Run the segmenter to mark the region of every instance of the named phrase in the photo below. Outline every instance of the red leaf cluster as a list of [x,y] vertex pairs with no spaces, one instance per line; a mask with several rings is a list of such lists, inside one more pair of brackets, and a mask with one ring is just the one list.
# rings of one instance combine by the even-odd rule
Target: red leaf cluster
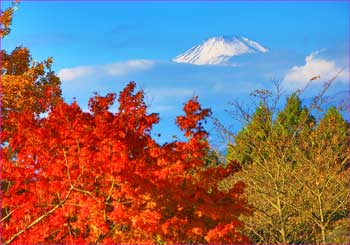
[[[5,143],[1,149],[2,159],[2,185],[3,191],[2,202],[1,243],[162,243],[245,243],[249,241],[239,231],[243,224],[237,219],[240,215],[250,213],[243,195],[244,185],[240,182],[228,193],[220,192],[217,187],[217,181],[237,170],[221,166],[206,168],[203,162],[210,147],[206,140],[207,134],[200,123],[211,113],[208,109],[202,109],[195,97],[184,106],[185,115],[177,118],[177,123],[187,138],[187,141],[176,141],[160,145],[151,136],[151,127],[159,121],[158,114],[148,114],[142,91],[134,92],[136,84],[132,82],[119,94],[119,110],[113,114],[108,108],[115,102],[115,94],[109,94],[104,97],[97,95],[89,101],[90,112],[85,112],[75,103],[67,104],[62,101],[56,104],[46,116],[41,118],[35,117],[31,111],[10,112],[8,122],[18,130],[9,132],[4,131],[0,134]],[[50,94],[50,88],[45,91]]]

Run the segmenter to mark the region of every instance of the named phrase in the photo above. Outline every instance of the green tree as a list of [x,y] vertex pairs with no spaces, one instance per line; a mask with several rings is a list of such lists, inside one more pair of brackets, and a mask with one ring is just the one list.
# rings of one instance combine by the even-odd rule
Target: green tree
[[292,93],[287,99],[286,104],[283,110],[278,113],[277,118],[274,123],[275,130],[280,130],[279,133],[283,136],[291,136],[296,137],[303,131],[309,131],[312,126],[313,126],[315,119],[310,115],[309,111],[306,106],[302,106],[302,103],[299,97],[296,93]]
[[335,107],[330,107],[326,113],[317,126],[316,131],[316,137],[313,144],[320,144],[320,142],[328,142],[326,149],[333,152],[337,152],[339,156],[339,161],[342,161],[344,157],[342,153],[346,152],[348,147],[347,143],[349,138],[349,125],[339,112]]
[[[258,157],[257,147],[254,143],[257,141],[265,141],[269,135],[271,128],[272,119],[272,115],[269,109],[266,104],[261,103],[251,118],[250,122],[240,131],[238,133],[233,144],[229,144],[228,147],[227,159],[230,161],[237,161],[243,164],[252,163],[254,159]],[[254,140],[250,139],[254,138]]]
[[349,201],[349,162],[349,150],[348,146],[349,128],[348,124],[344,119],[336,108],[332,107],[328,110],[312,132],[308,136],[304,138],[304,144],[300,144],[294,156],[301,164],[297,165],[293,176],[303,187],[301,196],[309,202],[300,202],[304,205],[294,205],[299,209],[299,213],[304,213],[312,222],[315,232],[315,241],[318,243],[350,243],[349,233],[348,235],[349,225],[346,221],[349,211],[348,207]]
[[[229,145],[228,161],[234,159],[242,161],[242,172],[227,178],[221,182],[221,189],[230,189],[231,184],[239,180],[246,182],[248,200],[254,207],[254,216],[244,217],[247,235],[251,237],[253,243],[331,243],[336,242],[345,243],[349,241],[345,234],[348,227],[344,219],[349,212],[345,205],[349,200],[349,186],[347,182],[349,159],[349,152],[347,146],[347,140],[349,129],[347,123],[336,109],[331,108],[318,123],[309,112],[313,108],[309,109],[303,106],[298,94],[292,94],[287,100],[284,108],[274,113],[270,110],[264,110],[260,108],[271,108],[267,102],[263,100],[252,116],[249,124],[236,135],[234,143]],[[272,118],[275,113],[276,119],[270,121],[266,119]],[[241,156],[249,156],[245,158]]]

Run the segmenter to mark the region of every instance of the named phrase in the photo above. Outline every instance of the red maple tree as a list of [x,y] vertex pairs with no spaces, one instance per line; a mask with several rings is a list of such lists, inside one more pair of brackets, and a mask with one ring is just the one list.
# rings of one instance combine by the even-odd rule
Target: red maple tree
[[[45,117],[38,117],[32,110],[20,111],[9,111],[6,123],[12,124],[0,133],[4,145],[1,149],[2,159],[2,200],[1,243],[181,243],[248,243],[248,239],[239,231],[243,224],[238,219],[241,214],[250,214],[250,210],[244,197],[244,184],[239,182],[227,193],[219,192],[217,185],[218,181],[236,171],[238,165],[232,164],[228,166],[206,167],[204,163],[209,147],[207,140],[207,133],[203,128],[201,123],[211,112],[207,109],[202,109],[196,98],[189,100],[184,107],[185,115],[177,117],[177,123],[186,137],[187,141],[176,141],[160,145],[151,136],[151,127],[159,121],[158,114],[148,114],[142,91],[135,92],[135,83],[131,82],[119,95],[119,110],[113,114],[108,108],[114,103],[116,95],[96,96],[89,101],[89,112],[83,112],[76,102],[68,104],[61,100],[53,105]],[[5,130],[16,127],[15,131]]]

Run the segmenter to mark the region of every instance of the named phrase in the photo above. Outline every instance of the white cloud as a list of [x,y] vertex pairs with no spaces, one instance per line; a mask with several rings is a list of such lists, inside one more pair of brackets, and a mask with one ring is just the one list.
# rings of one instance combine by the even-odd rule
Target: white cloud
[[248,81],[243,81],[235,82],[233,85],[232,82],[226,82],[218,81],[213,84],[212,89],[210,92],[215,92],[216,94],[220,93],[221,94],[240,94],[244,93],[248,94],[253,91],[264,87],[261,83],[256,82],[247,80]]
[[172,105],[156,105],[154,106],[150,106],[149,111],[153,113],[167,112],[171,112],[175,110],[175,109],[179,109],[176,106]]
[[78,67],[70,68],[66,68],[59,70],[58,75],[62,81],[70,81],[79,78],[87,76],[93,74],[95,71],[94,67],[88,66],[80,66]]
[[169,115],[176,112],[180,112],[182,108],[184,103],[195,95],[199,95],[195,92],[199,89],[195,89],[176,87],[153,87],[151,88],[144,89],[145,95],[145,99],[146,103],[149,107],[150,112],[160,113]]
[[111,64],[107,65],[105,68],[108,74],[114,76],[119,76],[124,75],[130,72],[135,71],[146,70],[151,69],[154,65],[154,61],[148,60],[130,60],[128,61],[122,62],[118,62]]
[[[292,90],[304,88],[309,82],[311,78],[315,78],[318,76],[320,77],[312,81],[312,83],[322,84],[335,76],[340,72],[342,68],[337,66],[335,62],[331,60],[324,59],[317,57],[319,53],[325,50],[319,50],[312,53],[305,58],[305,65],[301,66],[296,66],[292,67],[284,77],[283,84],[284,88]],[[340,75],[339,73],[338,79],[343,81],[349,79],[346,68]]]
[[194,89],[182,88],[178,88],[170,87],[168,88],[157,88],[147,89],[146,88],[145,93],[149,100],[150,99],[156,101],[168,100],[172,98],[178,98],[180,99],[186,97],[190,97],[196,94]]
[[150,112],[161,113],[165,113],[169,114],[170,112],[173,113],[176,111],[181,111],[184,102],[185,102],[190,98],[196,94],[195,89],[181,88],[177,87],[161,88],[155,88],[145,89],[145,99],[147,106],[148,104]]
[[138,59],[140,60],[132,60],[117,62],[111,64],[94,66],[80,66],[71,68],[67,68],[61,69],[58,73],[58,75],[62,81],[71,81],[76,79],[85,77],[90,76],[120,76],[125,75],[131,72],[149,70],[154,66],[155,62],[150,60]]

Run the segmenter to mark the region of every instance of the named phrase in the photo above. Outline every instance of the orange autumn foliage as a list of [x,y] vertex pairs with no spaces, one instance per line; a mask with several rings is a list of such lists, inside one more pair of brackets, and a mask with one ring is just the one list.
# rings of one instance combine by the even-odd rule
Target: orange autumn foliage
[[5,9],[4,11],[0,10],[0,38],[4,38],[6,36],[10,33],[11,29],[10,27],[12,23],[12,19],[13,13],[19,2],[19,0],[16,0],[11,2],[12,6]]
[[57,101],[61,99],[61,95],[60,80],[51,69],[51,67],[54,59],[50,58],[42,62],[34,62],[28,49],[24,47],[16,47],[10,54],[3,50],[1,52],[1,110],[3,119],[6,120],[9,112],[31,111],[38,115],[41,113],[48,111],[50,106],[54,105]]
[[[238,216],[251,214],[244,195],[244,183],[238,182],[227,194],[218,190],[217,181],[238,170],[234,164],[227,166],[205,167],[204,160],[209,149],[206,132],[200,123],[211,113],[208,109],[202,109],[196,98],[190,99],[184,107],[185,115],[177,117],[177,123],[188,140],[176,141],[160,145],[151,136],[151,127],[159,121],[158,114],[148,114],[142,91],[135,92],[135,83],[131,82],[119,95],[119,110],[113,114],[108,109],[114,102],[116,95],[111,93],[104,97],[96,96],[89,101],[89,112],[83,112],[77,103],[67,104],[59,99],[45,117],[34,116],[32,110],[9,111],[7,122],[9,126],[1,132],[2,142],[8,141],[1,149],[2,159],[3,194],[2,198],[3,215],[1,223],[1,243],[62,243],[66,244],[109,243],[246,243],[250,241],[240,231],[243,225]],[[15,127],[16,131],[6,130]]]
[[[60,80],[51,69],[53,59],[50,57],[41,62],[34,61],[28,48],[20,46],[15,48],[11,53],[1,49],[0,59],[1,67],[0,91],[1,107],[1,125],[3,130],[12,131],[18,130],[11,123],[7,122],[8,114],[12,112],[30,111],[37,116],[41,116],[39,114],[48,112],[52,106],[62,99],[61,96]],[[16,10],[20,0],[13,0],[10,6],[3,11],[0,11],[0,38],[3,39],[10,33],[13,15]],[[3,138],[3,142],[8,140]]]

